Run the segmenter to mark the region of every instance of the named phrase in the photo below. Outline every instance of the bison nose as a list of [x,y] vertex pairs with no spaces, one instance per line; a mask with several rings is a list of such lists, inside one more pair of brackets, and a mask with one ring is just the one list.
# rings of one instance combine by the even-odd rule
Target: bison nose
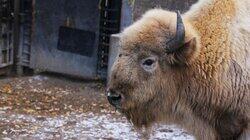
[[107,93],[107,98],[110,104],[115,107],[118,108],[120,108],[121,104],[122,97],[121,94],[117,94],[114,90],[108,90]]

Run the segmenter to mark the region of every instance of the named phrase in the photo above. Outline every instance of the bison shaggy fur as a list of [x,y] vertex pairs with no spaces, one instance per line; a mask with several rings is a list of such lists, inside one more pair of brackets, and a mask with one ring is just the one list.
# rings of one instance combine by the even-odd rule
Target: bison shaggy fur
[[179,49],[174,52],[169,53],[165,51],[166,44],[169,40],[175,37],[177,20],[175,12],[159,9],[154,9],[147,12],[137,21],[122,32],[121,37],[119,54],[112,68],[112,72],[108,86],[109,96],[113,96],[111,103],[126,116],[138,128],[151,126],[152,123],[159,122],[163,122],[177,124],[193,134],[198,140],[223,140],[250,139],[250,30],[250,0],[201,0],[193,5],[190,10],[182,15],[183,22],[185,26],[185,34],[184,43],[178,45]]

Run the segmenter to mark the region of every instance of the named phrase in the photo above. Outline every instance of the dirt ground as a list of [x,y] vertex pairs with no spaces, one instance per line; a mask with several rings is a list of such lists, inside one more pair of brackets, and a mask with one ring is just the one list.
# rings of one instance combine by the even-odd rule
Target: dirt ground
[[137,139],[157,139],[180,140],[193,140],[193,137],[189,135],[184,131],[173,126],[169,126],[161,124],[154,125],[147,138],[141,133],[136,131],[130,123],[120,114],[113,109],[108,103],[105,96],[105,88],[104,84],[96,82],[91,82],[69,79],[58,76],[44,75],[34,75],[36,76],[22,77],[11,77],[13,78],[0,77],[0,139],[7,140],[15,139],[26,140],[34,140],[44,139],[53,140],[70,139],[77,140],[108,139],[126,139],[130,140]]

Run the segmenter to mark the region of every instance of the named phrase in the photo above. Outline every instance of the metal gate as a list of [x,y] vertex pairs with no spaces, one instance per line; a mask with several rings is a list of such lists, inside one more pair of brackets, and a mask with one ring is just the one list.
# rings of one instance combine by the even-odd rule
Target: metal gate
[[111,34],[119,33],[120,29],[121,9],[122,5],[122,1],[120,0],[101,0],[100,3],[100,32],[99,39],[98,58],[98,76],[99,74],[102,78],[106,78],[107,74],[108,65],[109,47],[110,38]]
[[13,13],[14,9],[13,0],[0,0],[0,74],[8,72],[6,70],[6,68],[13,64]]

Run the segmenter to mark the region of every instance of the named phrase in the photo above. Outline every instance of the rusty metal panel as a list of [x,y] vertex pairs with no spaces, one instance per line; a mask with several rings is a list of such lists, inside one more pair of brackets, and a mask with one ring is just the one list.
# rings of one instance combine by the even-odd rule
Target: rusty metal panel
[[[31,45],[31,67],[35,69],[39,69],[48,71],[61,73],[91,79],[96,78],[97,74],[97,52],[98,46],[99,24],[99,11],[98,7],[99,3],[99,0],[36,0],[34,4],[34,24],[32,40]],[[59,30],[61,26],[71,28],[77,30],[81,30],[91,32],[95,34],[93,45],[93,53],[88,55],[76,53],[68,51],[63,51],[58,49],[59,34]],[[75,44],[71,44],[72,46],[77,45]]]
[[66,27],[60,27],[59,32],[58,49],[59,50],[67,52],[69,52],[82,55],[91,57],[93,54],[94,49],[95,33],[93,32],[82,30]]

